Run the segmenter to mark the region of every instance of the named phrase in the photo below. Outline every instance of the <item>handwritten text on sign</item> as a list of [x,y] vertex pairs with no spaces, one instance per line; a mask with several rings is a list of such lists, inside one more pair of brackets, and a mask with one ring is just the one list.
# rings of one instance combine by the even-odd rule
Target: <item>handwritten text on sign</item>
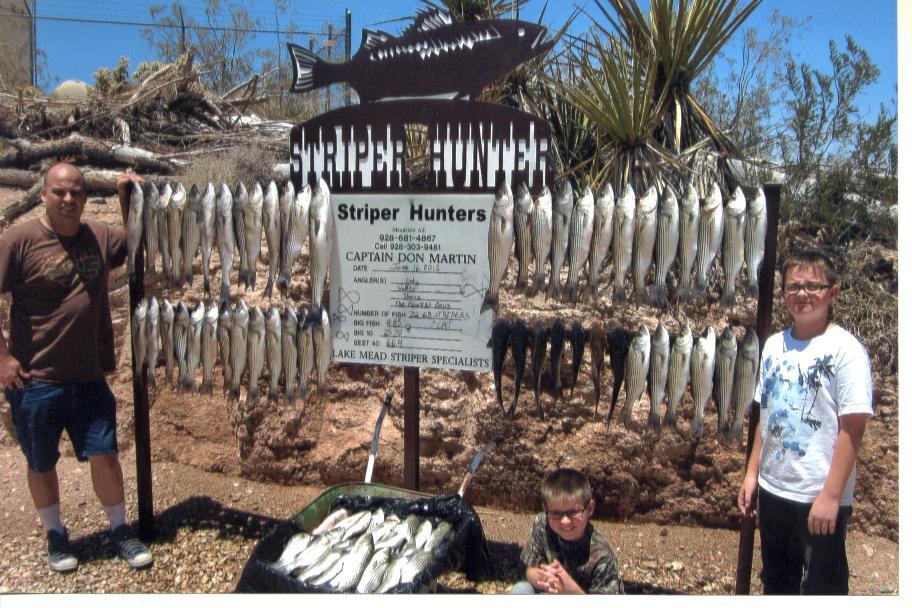
[[493,312],[479,313],[488,281],[487,238],[493,195],[443,194],[345,195],[332,195],[336,240],[331,263],[331,292],[330,303],[334,361],[481,371],[491,370],[490,330]]

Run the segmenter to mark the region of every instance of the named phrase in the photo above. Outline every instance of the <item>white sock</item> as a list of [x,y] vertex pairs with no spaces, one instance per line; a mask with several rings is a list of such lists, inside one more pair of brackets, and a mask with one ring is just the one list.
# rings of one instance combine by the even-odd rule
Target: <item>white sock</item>
[[47,507],[41,508],[37,508],[37,512],[46,531],[54,530],[62,534],[64,531],[61,520],[60,511],[60,503],[57,502]]
[[109,506],[102,506],[109,519],[110,525],[112,531],[125,523],[125,502],[121,502],[121,503]]

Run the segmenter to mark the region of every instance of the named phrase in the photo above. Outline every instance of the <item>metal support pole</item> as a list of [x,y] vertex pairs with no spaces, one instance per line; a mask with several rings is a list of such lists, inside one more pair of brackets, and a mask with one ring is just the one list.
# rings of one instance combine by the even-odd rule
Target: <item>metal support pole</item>
[[[351,57],[352,29],[352,14],[350,10],[346,8],[345,13],[345,60],[346,62],[350,61]],[[345,85],[345,102],[348,107],[352,104],[351,95],[351,86],[346,83]]]
[[[777,242],[781,184],[767,184],[763,185],[767,206],[767,231],[765,236],[764,257],[759,270],[758,283],[759,292],[757,307],[756,330],[761,350],[771,331],[775,274],[777,255]],[[755,518],[742,516],[740,523],[740,534],[736,577],[735,594],[742,595],[749,594],[752,566],[755,531]],[[749,459],[755,439],[755,432],[759,418],[758,408],[752,406],[749,419],[745,461],[745,470]]]
[[415,367],[404,367],[404,488],[414,490],[419,490],[419,452],[418,448],[419,440],[419,369]]
[[[138,513],[139,517],[138,532],[141,539],[148,541],[154,539],[154,517],[151,460],[151,447],[147,374],[147,367],[145,363],[137,379],[136,362],[131,339],[131,358],[133,373],[134,426]],[[129,295],[130,321],[127,326],[127,332],[132,329],[132,318],[136,307],[144,297],[144,254],[141,247],[136,256],[136,269],[135,276],[129,278]]]

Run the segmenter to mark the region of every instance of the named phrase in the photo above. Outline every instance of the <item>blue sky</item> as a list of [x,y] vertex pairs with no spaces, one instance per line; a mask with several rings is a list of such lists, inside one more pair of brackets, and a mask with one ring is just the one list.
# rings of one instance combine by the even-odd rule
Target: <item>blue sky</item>
[[[851,35],[868,53],[881,70],[881,78],[861,99],[859,107],[862,113],[873,117],[881,102],[895,108],[897,77],[897,6],[895,0],[869,0],[863,3],[847,0],[765,0],[745,24],[763,32],[768,30],[769,16],[775,9],[785,16],[799,19],[810,17],[809,24],[797,31],[791,48],[799,59],[819,69],[828,69],[828,41],[834,38],[841,47],[846,34]],[[47,55],[48,72],[58,81],[75,78],[92,82],[91,73],[99,67],[115,65],[120,55],[128,56],[132,67],[155,56],[135,27],[38,20],[38,45]],[[353,53],[357,48],[362,27],[373,26],[396,33],[405,23],[373,24],[413,13],[422,4],[417,0],[350,0],[346,2],[305,1],[289,2],[295,8],[285,14],[301,29],[317,29],[329,19],[339,26],[343,25],[345,8],[352,10],[353,32]],[[157,3],[146,0],[38,0],[38,15],[119,21],[149,21],[148,6]],[[555,27],[561,25],[577,4],[587,5],[585,1],[549,0],[544,22]],[[260,0],[244,0],[241,4],[267,28],[276,28],[274,3]],[[531,0],[520,15],[527,20],[536,21],[545,0]],[[183,0],[189,14],[198,14],[205,0]],[[581,15],[574,28],[583,28],[588,19]],[[599,12],[591,0],[588,7],[594,15]],[[287,23],[280,20],[278,29],[284,29]],[[222,0],[223,5],[234,4],[233,0]]]

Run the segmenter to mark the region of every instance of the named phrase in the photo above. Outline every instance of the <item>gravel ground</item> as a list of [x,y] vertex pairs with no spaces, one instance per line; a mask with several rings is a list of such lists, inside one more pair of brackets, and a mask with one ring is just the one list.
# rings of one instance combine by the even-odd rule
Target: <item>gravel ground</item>
[[[64,518],[81,564],[76,573],[63,575],[51,572],[46,565],[44,535],[31,503],[25,481],[24,462],[16,445],[0,445],[0,483],[7,491],[0,506],[0,593],[221,593],[233,591],[244,566],[258,541],[280,520],[292,517],[318,495],[322,488],[266,484],[167,462],[153,464],[156,538],[150,543],[156,559],[153,568],[136,572],[116,557],[104,531],[108,524],[90,488],[88,470],[69,455],[61,458],[59,467]],[[732,594],[734,588],[739,534],[734,531],[648,524],[629,524],[597,521],[596,525],[616,547],[628,593]],[[472,583],[456,572],[440,578],[438,591],[457,592],[504,593],[518,571],[518,556],[533,514],[504,512],[478,507],[495,565],[494,580]],[[852,594],[878,595],[898,593],[898,545],[886,539],[849,533],[850,587]],[[128,499],[128,519],[136,521],[135,464],[131,450],[123,455]],[[755,546],[752,593],[758,593],[759,546]]]

